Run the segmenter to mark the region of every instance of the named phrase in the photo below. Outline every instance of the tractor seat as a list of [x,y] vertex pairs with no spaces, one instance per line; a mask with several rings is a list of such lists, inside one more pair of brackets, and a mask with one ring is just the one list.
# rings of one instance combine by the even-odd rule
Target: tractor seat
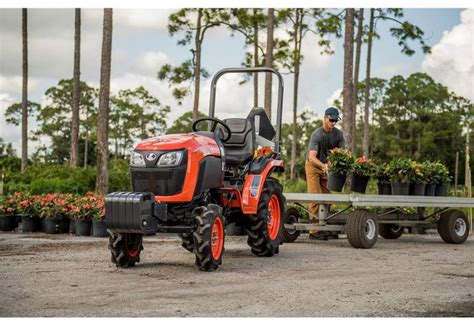
[[245,165],[253,158],[255,146],[255,134],[251,123],[248,119],[240,118],[230,118],[228,119],[222,120],[228,125],[232,132],[230,139],[224,143],[223,143],[225,151],[226,165],[233,166]]

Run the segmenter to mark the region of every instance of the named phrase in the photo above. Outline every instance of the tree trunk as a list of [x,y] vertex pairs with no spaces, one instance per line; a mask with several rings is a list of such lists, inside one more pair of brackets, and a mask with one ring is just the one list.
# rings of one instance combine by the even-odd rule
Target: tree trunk
[[362,42],[363,22],[363,17],[364,9],[360,7],[358,18],[358,26],[356,46],[356,50],[354,72],[354,87],[352,97],[353,99],[352,104],[353,110],[351,119],[353,128],[352,129],[352,142],[351,146],[354,150],[356,148],[355,144],[356,138],[355,132],[357,123],[356,123],[358,95],[359,70],[360,64],[361,46]]
[[193,121],[198,118],[199,106],[200,79],[201,61],[201,46],[202,42],[201,33],[201,25],[202,13],[203,9],[198,9],[197,24],[195,39],[195,49],[196,49],[195,53],[194,76],[195,80],[194,89],[194,93],[193,116]]
[[[257,9],[253,9],[254,19],[254,41],[253,39],[254,45],[254,67],[258,67],[259,66],[258,43],[258,28],[257,13]],[[253,105],[254,107],[258,107],[258,78],[259,74],[258,73],[254,73],[254,101]]]
[[352,137],[352,111],[353,109],[352,104],[353,82],[353,50],[354,28],[354,9],[346,9],[345,26],[344,51],[344,65],[343,88],[343,132],[345,137],[345,141],[351,152],[355,151],[352,147],[353,142]]
[[75,9],[75,34],[74,41],[75,39],[74,56],[73,81],[72,108],[71,140],[70,166],[75,167],[78,165],[79,147],[79,119],[80,91],[80,63],[81,21],[81,9]]
[[22,9],[22,30],[23,52],[22,72],[23,76],[22,85],[22,144],[21,167],[22,172],[26,169],[28,161],[28,120],[28,42],[27,35],[28,37],[27,26],[27,9]]
[[103,32],[101,67],[100,84],[99,105],[97,134],[97,146],[98,150],[97,161],[97,182],[96,189],[99,194],[106,194],[108,189],[108,126],[109,106],[110,84],[111,57],[112,35],[112,19],[113,11],[109,7],[108,9],[104,9]]
[[[271,68],[273,65],[273,43],[274,21],[274,11],[273,7],[268,9],[267,32],[266,52],[265,57],[265,66]],[[264,108],[270,120],[271,118],[272,94],[272,73],[265,73],[265,85]]]
[[296,15],[294,29],[294,71],[293,98],[293,113],[292,136],[291,158],[290,171],[290,179],[293,181],[296,177],[295,165],[296,167],[297,127],[297,117],[298,95],[300,64],[301,39],[302,37],[302,22],[303,18],[302,9],[296,9]]
[[369,118],[370,84],[370,75],[371,59],[372,43],[374,28],[374,9],[370,9],[370,15],[369,30],[367,48],[366,76],[365,83],[366,83],[365,88],[365,100],[364,115],[363,138],[363,155],[367,157],[369,156]]

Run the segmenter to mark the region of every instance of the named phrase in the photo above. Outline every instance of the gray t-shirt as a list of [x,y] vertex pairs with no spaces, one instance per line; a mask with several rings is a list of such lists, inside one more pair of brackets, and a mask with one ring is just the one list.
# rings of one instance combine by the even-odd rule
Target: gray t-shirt
[[329,150],[337,147],[340,148],[345,147],[345,142],[342,131],[336,128],[334,128],[331,132],[327,132],[321,127],[313,132],[311,136],[309,144],[308,151],[306,155],[307,160],[309,156],[309,151],[313,150],[317,150],[317,158],[323,163],[327,163],[327,157]]

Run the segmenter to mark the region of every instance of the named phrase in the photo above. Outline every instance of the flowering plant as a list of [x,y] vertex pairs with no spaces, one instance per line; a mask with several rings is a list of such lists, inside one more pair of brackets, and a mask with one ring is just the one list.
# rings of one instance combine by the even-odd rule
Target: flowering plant
[[432,175],[431,178],[433,183],[438,184],[448,184],[451,182],[452,178],[449,174],[449,170],[446,166],[439,162],[433,162],[431,168]]
[[411,161],[409,173],[409,178],[410,182],[415,183],[426,183],[428,180],[428,171],[426,163],[412,162]]
[[370,176],[372,173],[375,166],[374,162],[364,157],[359,157],[357,158],[356,158],[354,163],[352,172],[356,175],[363,176]]
[[389,164],[389,169],[391,177],[391,181],[394,182],[407,183],[410,181],[409,176],[409,172],[411,168],[412,160],[410,159],[394,159],[396,160],[392,160]]
[[351,172],[355,161],[355,159],[348,149],[342,148],[333,148],[328,155],[328,168],[329,172],[340,175],[343,175]]
[[61,194],[48,194],[40,197],[40,217],[47,217],[51,219],[61,219],[67,216],[69,211],[69,203],[74,199],[72,194],[65,195]]
[[4,216],[9,215],[16,215],[17,211],[17,202],[15,198],[11,196],[7,197],[1,196],[0,199],[0,215]]
[[375,165],[374,166],[372,170],[372,176],[378,179],[378,182],[382,184],[383,183],[390,183],[391,176],[391,172],[388,164],[386,163],[383,163]]

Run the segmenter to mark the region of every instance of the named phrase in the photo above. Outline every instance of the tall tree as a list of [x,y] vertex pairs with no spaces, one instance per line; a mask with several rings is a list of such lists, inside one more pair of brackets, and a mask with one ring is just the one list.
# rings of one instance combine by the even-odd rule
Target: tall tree
[[81,32],[81,9],[77,8],[75,10],[75,34],[74,38],[75,42],[74,49],[74,57],[73,80],[72,109],[71,134],[70,166],[76,167],[78,165],[79,147],[79,115],[80,93],[80,54]]
[[374,30],[374,9],[371,7],[370,12],[369,29],[368,33],[367,48],[366,74],[365,85],[365,92],[364,115],[363,138],[363,155],[368,158],[369,155],[369,108],[370,104],[369,102],[370,94],[371,70],[370,72],[371,64],[372,42]]
[[[193,120],[198,118],[200,90],[200,83],[201,77],[207,78],[209,75],[206,70],[202,69],[201,64],[202,45],[207,31],[211,28],[220,25],[222,21],[229,21],[230,14],[228,9],[206,9],[200,8],[196,9],[182,9],[175,13],[171,14],[169,18],[168,29],[170,35],[173,36],[178,33],[184,32],[184,37],[178,41],[178,45],[186,46],[194,39],[192,50],[193,58],[182,63],[181,65],[174,67],[168,64],[163,66],[158,73],[159,80],[168,80],[169,84],[173,87],[173,94],[180,105],[183,98],[189,94],[189,87],[182,85],[188,81],[194,82]],[[195,18],[194,22],[191,20]]]
[[107,193],[108,187],[108,130],[109,108],[110,84],[111,58],[112,42],[113,12],[111,8],[104,9],[102,50],[100,83],[99,102],[97,133],[98,131],[97,138],[97,173],[96,190],[99,194],[103,194]]
[[26,168],[28,161],[28,137],[27,133],[28,127],[28,45],[27,18],[27,9],[22,9],[22,29],[23,53],[22,72],[23,76],[22,79],[22,144],[21,167],[22,173]]
[[354,68],[354,82],[353,84],[354,88],[352,92],[352,107],[353,107],[351,119],[352,125],[353,126],[352,131],[353,132],[352,137],[352,141],[351,148],[356,149],[355,143],[356,137],[355,133],[356,129],[357,102],[358,87],[359,79],[359,74],[360,60],[362,40],[363,28],[364,30],[363,19],[364,9],[361,7],[357,13],[358,24],[357,24],[356,49]]
[[[371,9],[371,18],[369,24],[367,60],[366,67],[366,79],[369,83],[366,88],[366,93],[370,92],[370,70],[372,46],[373,39],[379,37],[375,30],[375,27],[378,20],[387,21],[395,24],[395,27],[390,28],[391,35],[396,38],[403,54],[410,56],[416,52],[410,46],[409,41],[418,41],[424,54],[425,53],[429,53],[431,50],[430,46],[426,44],[423,37],[424,33],[419,27],[405,20],[399,20],[404,16],[402,8],[393,8],[383,9],[377,8],[375,9]],[[369,137],[368,133],[369,127],[363,129],[368,134],[364,134],[364,153],[369,153]],[[369,117],[370,112],[367,100],[365,107],[364,112]],[[368,100],[369,95],[365,95]]]
[[349,148],[353,153],[354,149],[352,146],[354,144],[352,138],[353,132],[352,130],[354,127],[352,123],[353,107],[353,96],[352,94],[354,89],[353,82],[353,57],[354,23],[354,9],[346,9],[345,22],[344,51],[344,63],[343,86],[343,127],[342,127],[346,142],[349,146]]
[[[274,37],[274,31],[275,21],[274,8],[268,8],[267,31],[266,51],[265,58],[265,67],[272,68],[273,66],[273,59]],[[271,121],[272,94],[272,77],[273,77],[271,73],[265,73],[265,88],[264,105],[264,109]]]

